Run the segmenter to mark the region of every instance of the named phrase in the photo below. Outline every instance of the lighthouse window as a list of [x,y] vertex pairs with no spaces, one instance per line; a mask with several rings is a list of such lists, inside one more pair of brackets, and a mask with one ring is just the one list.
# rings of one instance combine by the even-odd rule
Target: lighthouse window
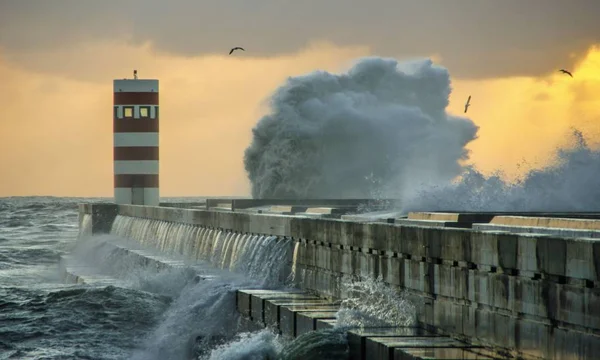
[[132,107],[124,107],[123,110],[124,116],[125,118],[129,118],[133,117],[134,112],[134,108]]
[[150,116],[150,108],[148,107],[140,107],[139,111],[140,111],[139,117],[142,118],[146,118]]

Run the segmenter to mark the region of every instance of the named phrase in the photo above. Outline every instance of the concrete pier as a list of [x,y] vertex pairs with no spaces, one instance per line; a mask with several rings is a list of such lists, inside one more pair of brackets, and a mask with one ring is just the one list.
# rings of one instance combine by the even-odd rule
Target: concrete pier
[[[349,207],[359,209],[353,201],[300,203],[245,199],[241,202],[207,202],[205,209],[119,205],[81,205],[80,212],[92,219],[92,233],[106,232],[115,216],[208,229],[215,229],[236,234],[274,235],[295,240],[294,257],[295,291],[285,293],[267,290],[238,294],[238,310],[256,324],[273,327],[286,336],[296,336],[313,329],[335,326],[334,311],[344,297],[342,282],[352,276],[381,277],[389,286],[405,293],[417,308],[417,327],[421,332],[407,337],[366,335],[362,349],[396,359],[477,359],[502,358],[499,354],[526,359],[596,359],[600,351],[600,244],[595,236],[599,214],[414,213],[402,218],[382,212],[380,217],[346,212]],[[311,218],[300,212],[304,208],[346,208],[327,212],[328,218]],[[286,207],[280,214],[264,214],[258,210],[270,206]],[[348,220],[353,215],[361,220]]]

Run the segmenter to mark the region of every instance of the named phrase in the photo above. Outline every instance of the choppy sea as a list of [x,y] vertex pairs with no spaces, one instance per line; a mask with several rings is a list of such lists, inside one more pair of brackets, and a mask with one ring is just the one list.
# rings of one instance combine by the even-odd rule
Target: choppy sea
[[[143,281],[131,282],[127,285],[102,285],[66,284],[59,270],[60,255],[71,254],[78,244],[78,203],[109,201],[101,199],[34,197],[0,198],[0,359],[109,359],[170,360],[188,359],[213,360],[309,360],[346,358],[345,336],[339,331],[316,333],[292,341],[283,339],[267,330],[246,333],[235,330],[219,343],[211,343],[212,337],[197,337],[198,331],[204,331],[205,335],[222,334],[224,328],[233,327],[239,319],[232,309],[235,305],[235,287],[252,284],[246,280],[224,276],[222,280],[198,285],[192,281],[178,284],[173,276],[150,274]],[[194,201],[199,199],[168,199],[172,201]],[[112,242],[121,240],[111,235],[107,237]],[[96,242],[106,241],[106,237],[92,240]],[[179,280],[184,277],[174,274]],[[192,340],[194,349],[190,350]]]

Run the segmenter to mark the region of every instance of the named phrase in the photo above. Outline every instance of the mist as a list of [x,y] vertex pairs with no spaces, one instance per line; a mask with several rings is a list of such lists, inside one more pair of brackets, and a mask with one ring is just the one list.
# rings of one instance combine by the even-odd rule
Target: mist
[[384,58],[361,58],[346,73],[336,74],[321,71],[302,76],[289,78],[270,98],[270,112],[259,120],[252,132],[252,142],[245,152],[244,165],[251,184],[253,198],[370,198],[382,194],[394,194],[403,197],[406,191],[425,184],[432,186],[446,184],[464,172],[461,161],[468,159],[467,144],[476,138],[478,127],[468,118],[452,116],[446,113],[451,91],[449,71],[443,67],[435,65],[431,60],[416,60],[400,63],[396,60]]
[[598,184],[600,177],[600,151],[591,149],[586,142],[582,133],[574,128],[571,135],[574,145],[570,149],[556,149],[556,161],[551,165],[541,169],[530,170],[520,181],[508,182],[502,179],[501,173],[486,177],[475,169],[469,168],[457,179],[450,183],[438,186],[426,186],[412,192],[410,196],[404,199],[401,206],[404,211],[437,211],[441,210],[462,211],[507,211],[584,212],[600,211],[600,188]]

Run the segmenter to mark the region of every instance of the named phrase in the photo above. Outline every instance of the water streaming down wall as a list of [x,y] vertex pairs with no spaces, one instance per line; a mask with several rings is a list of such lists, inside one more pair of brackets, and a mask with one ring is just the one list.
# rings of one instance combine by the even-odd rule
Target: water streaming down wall
[[78,238],[81,238],[85,236],[89,236],[92,235],[92,215],[88,214],[83,214],[82,218],[81,219],[79,229]]
[[247,234],[186,224],[118,215],[112,225],[111,234],[136,241],[146,247],[155,248],[163,253],[170,254],[182,255],[190,260],[208,262],[214,267],[244,274],[250,277],[264,279],[264,286],[268,286],[270,282],[285,282],[289,277],[292,267],[293,247],[293,240],[289,238],[254,234]]

